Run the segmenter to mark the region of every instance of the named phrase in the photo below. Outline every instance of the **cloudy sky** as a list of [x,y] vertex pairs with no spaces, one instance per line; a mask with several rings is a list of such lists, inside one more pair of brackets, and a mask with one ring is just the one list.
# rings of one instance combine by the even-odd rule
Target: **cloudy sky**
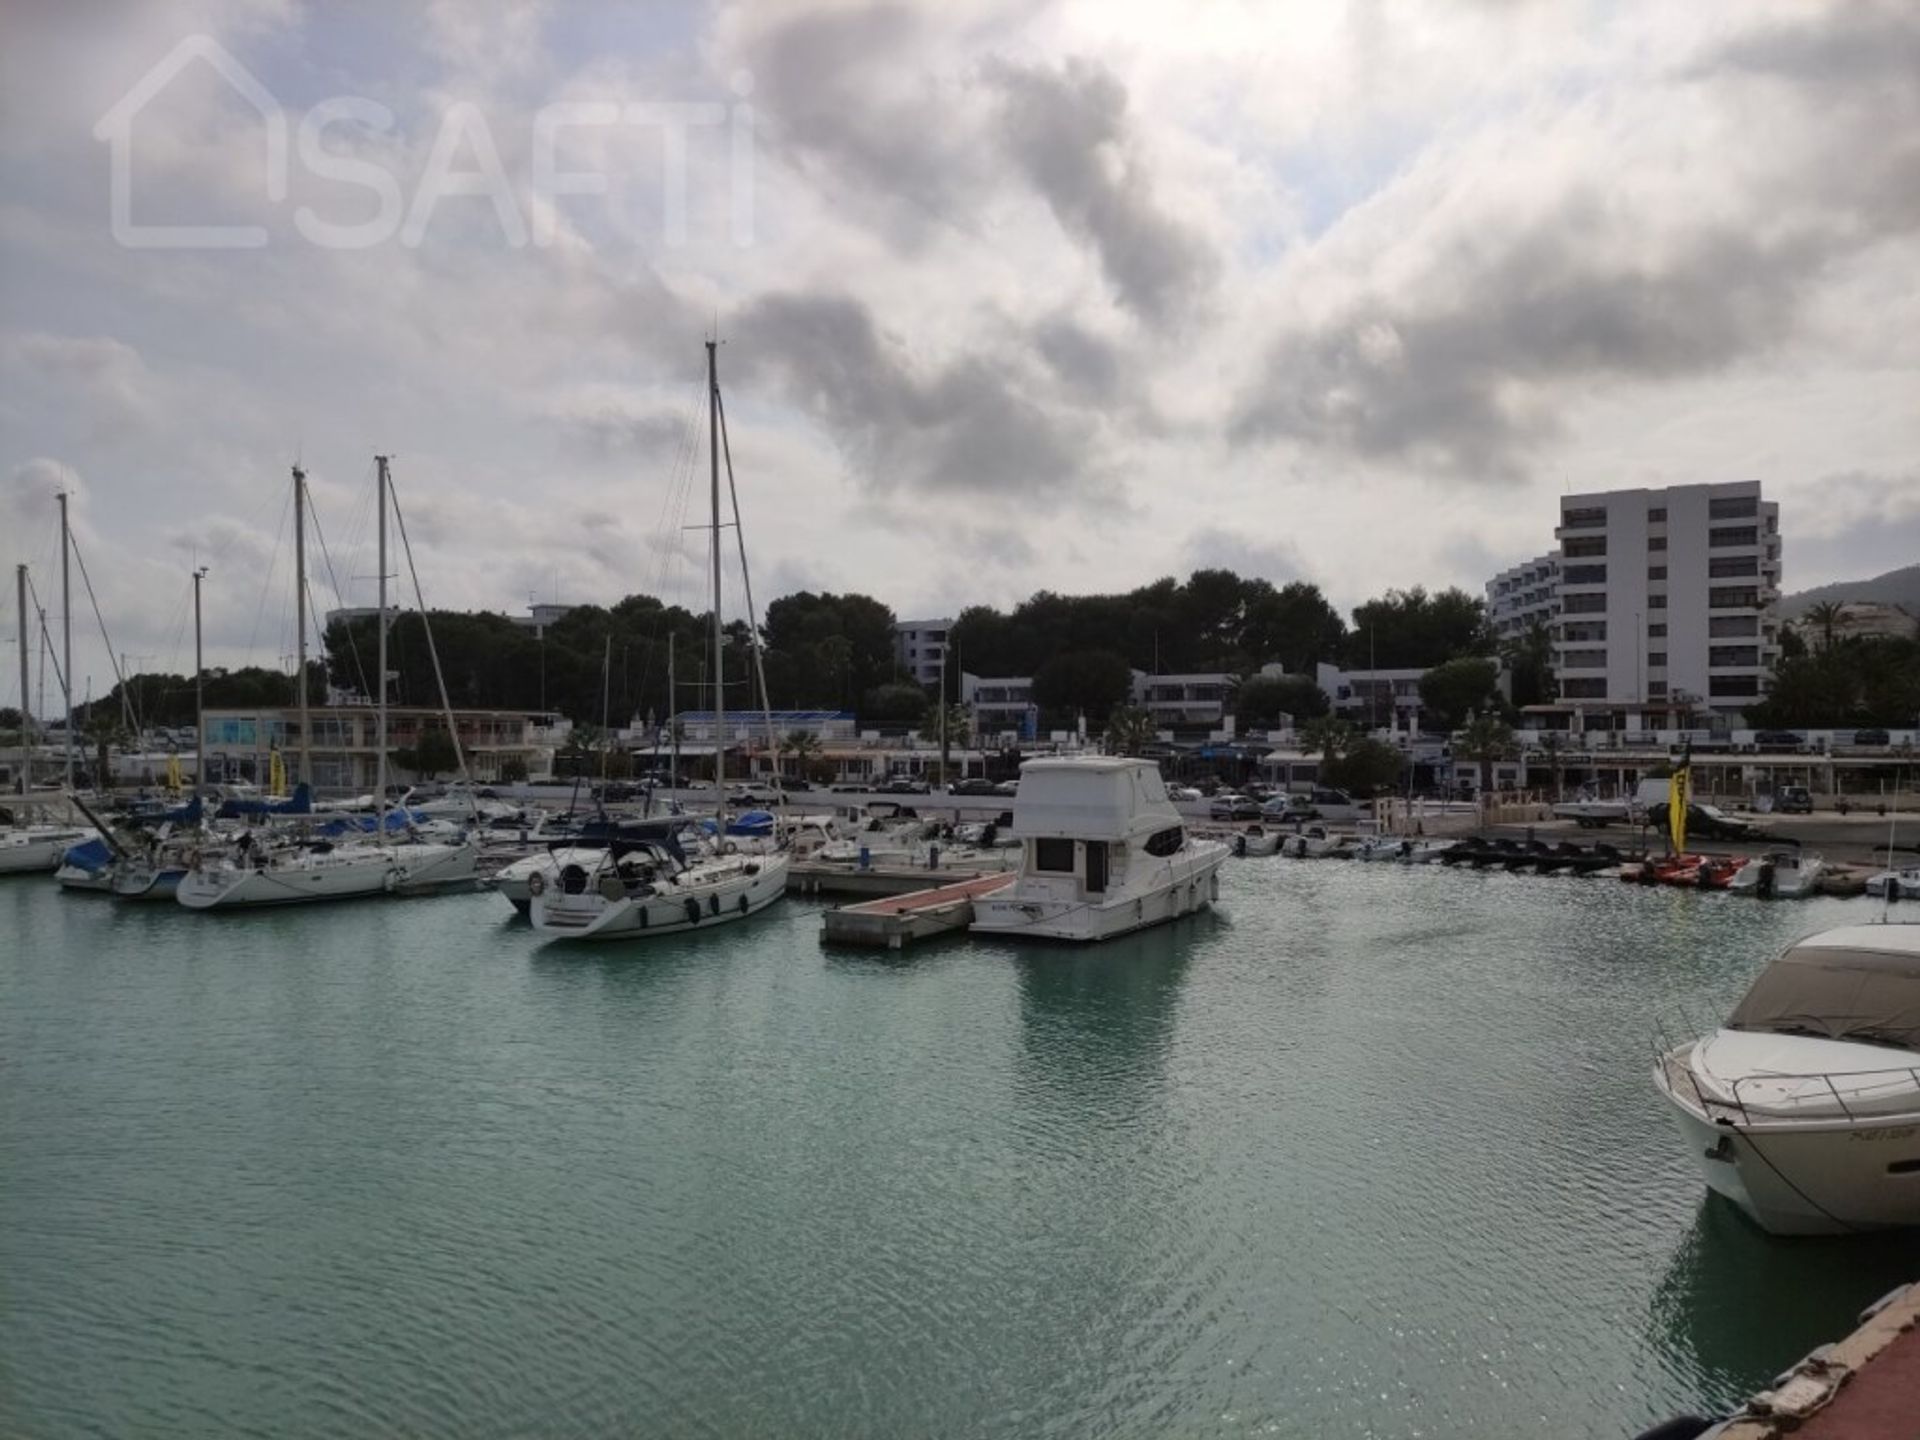
[[[758,593],[859,588],[914,616],[1053,589],[1121,588],[1208,563],[1319,583],[1343,606],[1393,584],[1468,584],[1545,548],[1562,491],[1759,478],[1783,504],[1788,588],[1874,573],[1920,557],[1920,11],[1888,3],[1114,4],[309,3],[255,0],[81,6],[8,0],[0,90],[0,544],[9,642],[17,560],[57,608],[54,491],[71,490],[77,531],[115,646],[151,665],[189,665],[188,570],[208,564],[208,633],[216,660],[273,664],[292,649],[287,466],[306,464],[341,591],[369,600],[372,454],[389,453],[430,603],[504,608],[649,590],[697,604],[698,556],[686,558],[705,335],[716,326]],[[252,227],[244,248],[153,243],[152,227]],[[111,683],[84,597],[76,673]],[[115,160],[125,162],[125,213],[114,221]],[[0,698],[18,691],[11,643]]]

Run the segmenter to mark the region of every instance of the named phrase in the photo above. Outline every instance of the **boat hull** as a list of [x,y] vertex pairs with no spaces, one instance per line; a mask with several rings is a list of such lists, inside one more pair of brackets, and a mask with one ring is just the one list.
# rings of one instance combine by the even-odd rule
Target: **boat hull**
[[259,870],[223,865],[191,869],[178,883],[175,899],[189,909],[254,908],[366,897],[387,893],[394,871],[390,855],[382,854],[322,865],[270,866]]
[[1711,1191],[1737,1206],[1766,1231],[1780,1235],[1819,1235],[1920,1225],[1920,1115],[1863,1117],[1858,1121],[1757,1124],[1710,1120],[1661,1083],[1682,1137]]
[[663,893],[611,899],[592,889],[571,895],[549,885],[530,897],[528,916],[535,929],[550,940],[590,940],[635,939],[710,928],[757,914],[784,896],[790,863],[785,855],[745,858],[709,879],[698,876]]
[[1020,939],[1041,939],[1093,944],[1206,910],[1218,896],[1218,871],[1228,852],[1224,844],[1182,853],[1171,858],[1169,873],[1157,883],[1126,897],[1099,903],[1022,897],[1020,884],[974,901],[973,933]]
[[138,902],[147,901],[174,901],[181,879],[188,873],[183,866],[155,868],[143,867],[137,869],[123,870],[114,876],[113,892],[119,899]]
[[94,837],[93,830],[56,828],[39,830],[0,831],[0,874],[44,873],[59,870],[67,850]]

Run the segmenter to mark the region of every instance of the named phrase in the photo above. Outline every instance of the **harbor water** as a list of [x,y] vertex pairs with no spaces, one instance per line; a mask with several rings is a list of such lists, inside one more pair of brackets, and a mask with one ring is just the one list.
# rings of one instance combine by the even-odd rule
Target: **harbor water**
[[1915,1240],[1772,1241],[1705,1193],[1648,1080],[1657,1026],[1710,1023],[1780,945],[1822,925],[1867,918],[1864,902],[1768,903],[1571,879],[1263,859],[1229,864],[1217,912],[1087,952],[956,940],[895,957],[822,950],[817,906],[790,898],[753,924],[599,949],[544,946],[490,894],[213,916],[62,894],[43,879],[0,881],[0,1434],[27,1436],[976,1436],[1623,1437],[1663,1416],[1742,1398],[1920,1267]]

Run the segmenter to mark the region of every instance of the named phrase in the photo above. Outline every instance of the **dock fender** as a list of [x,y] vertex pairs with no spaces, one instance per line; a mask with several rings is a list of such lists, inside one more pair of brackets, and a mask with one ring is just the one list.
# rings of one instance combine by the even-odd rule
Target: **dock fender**
[[719,848],[722,855],[727,856],[731,856],[738,853],[738,846],[735,841],[727,840],[722,843]]
[[711,893],[708,898],[708,905],[709,913],[714,916],[718,916],[720,912],[720,902],[717,893]]
[[690,925],[698,925],[701,916],[698,900],[689,896],[684,903],[685,914]]
[[744,892],[739,897],[737,906],[739,913],[743,916],[748,913],[749,905],[748,898]]
[[539,897],[545,892],[547,885],[544,875],[535,870],[528,878],[527,887],[530,896]]
[[1902,886],[1898,875],[1889,875],[1886,890],[1886,897],[1889,902],[1898,901],[1902,896]]

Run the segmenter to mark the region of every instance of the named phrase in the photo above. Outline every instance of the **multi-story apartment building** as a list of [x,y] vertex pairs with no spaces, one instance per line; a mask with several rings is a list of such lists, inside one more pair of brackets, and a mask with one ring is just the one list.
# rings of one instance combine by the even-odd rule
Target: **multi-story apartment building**
[[1497,637],[1503,641],[1524,635],[1536,624],[1551,627],[1558,615],[1559,599],[1560,556],[1549,552],[1496,575],[1486,586],[1487,606],[1490,623]]
[[1737,482],[1563,496],[1556,535],[1560,543],[1555,658],[1561,698],[1582,708],[1636,706],[1647,710],[1736,712],[1758,700],[1778,658],[1781,551],[1777,504],[1765,502],[1757,482]]
[[894,645],[896,662],[906,674],[918,683],[932,688],[939,684],[946,654],[948,634],[953,622],[949,619],[899,621],[894,625]]

